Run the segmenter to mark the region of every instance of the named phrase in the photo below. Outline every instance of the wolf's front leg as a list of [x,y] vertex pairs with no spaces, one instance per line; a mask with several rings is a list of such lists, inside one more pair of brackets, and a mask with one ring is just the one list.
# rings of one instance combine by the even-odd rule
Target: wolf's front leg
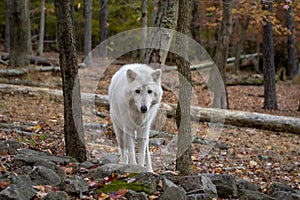
[[146,150],[147,142],[148,142],[146,138],[139,138],[137,139],[138,147],[138,165],[145,167],[144,166],[145,162],[145,158]]
[[152,163],[150,155],[149,145],[147,142],[146,153],[146,168],[148,172],[153,172],[152,165]]
[[119,127],[115,125],[115,122],[113,125],[115,132],[118,144],[118,149],[120,156],[120,162],[126,164],[128,164],[128,158],[127,151],[128,153],[126,142],[126,136],[124,132]]
[[146,167],[148,172],[153,172],[152,167],[149,148],[148,146],[149,140],[150,125],[146,127],[141,129],[138,133],[138,163],[139,165],[144,167],[145,163],[145,157],[146,159]]
[[134,134],[129,133],[129,134],[126,135],[127,139],[126,142],[127,148],[128,152],[127,150],[128,155],[129,163],[132,164],[136,165],[137,164],[135,156],[135,139]]

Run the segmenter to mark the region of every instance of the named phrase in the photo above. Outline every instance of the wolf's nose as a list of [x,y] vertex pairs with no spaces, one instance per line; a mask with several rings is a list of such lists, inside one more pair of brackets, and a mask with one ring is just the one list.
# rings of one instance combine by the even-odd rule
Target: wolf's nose
[[140,109],[142,113],[145,113],[147,110],[147,106],[141,106],[141,108]]

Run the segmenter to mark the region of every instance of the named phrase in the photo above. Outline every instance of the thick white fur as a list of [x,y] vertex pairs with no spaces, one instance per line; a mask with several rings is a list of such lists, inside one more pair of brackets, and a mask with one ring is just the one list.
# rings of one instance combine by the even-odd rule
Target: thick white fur
[[[153,172],[148,144],[149,138],[150,126],[156,115],[162,97],[161,80],[161,70],[159,69],[155,70],[148,66],[143,64],[131,64],[123,66],[119,71],[117,71],[112,78],[109,89],[110,114],[117,140],[122,163],[137,164],[143,167],[146,159],[146,165],[147,171]],[[138,155],[137,153],[138,162],[136,162],[135,151],[135,140],[137,140]]]

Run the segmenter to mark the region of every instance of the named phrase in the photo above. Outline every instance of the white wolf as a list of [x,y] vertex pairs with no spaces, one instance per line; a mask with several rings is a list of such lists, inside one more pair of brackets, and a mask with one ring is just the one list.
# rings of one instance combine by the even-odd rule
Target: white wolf
[[151,161],[148,143],[149,139],[150,126],[155,117],[156,114],[159,107],[162,96],[161,79],[161,70],[159,69],[155,70],[144,64],[129,64],[124,66],[118,71],[112,77],[109,89],[110,114],[114,130],[116,134],[121,161],[123,163],[137,164],[135,154],[135,139],[137,139],[138,155],[137,153],[138,165],[144,166],[146,159],[146,165],[147,171],[153,171]]

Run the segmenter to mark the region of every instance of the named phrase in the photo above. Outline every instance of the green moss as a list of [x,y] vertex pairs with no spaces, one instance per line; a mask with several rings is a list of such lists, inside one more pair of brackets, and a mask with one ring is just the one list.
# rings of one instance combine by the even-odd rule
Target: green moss
[[145,186],[142,184],[138,182],[128,183],[124,180],[116,180],[109,184],[104,186],[104,187],[97,189],[96,193],[100,193],[100,192],[108,194],[114,191],[118,191],[120,189],[129,189],[138,192],[144,192],[148,193],[148,192]]

